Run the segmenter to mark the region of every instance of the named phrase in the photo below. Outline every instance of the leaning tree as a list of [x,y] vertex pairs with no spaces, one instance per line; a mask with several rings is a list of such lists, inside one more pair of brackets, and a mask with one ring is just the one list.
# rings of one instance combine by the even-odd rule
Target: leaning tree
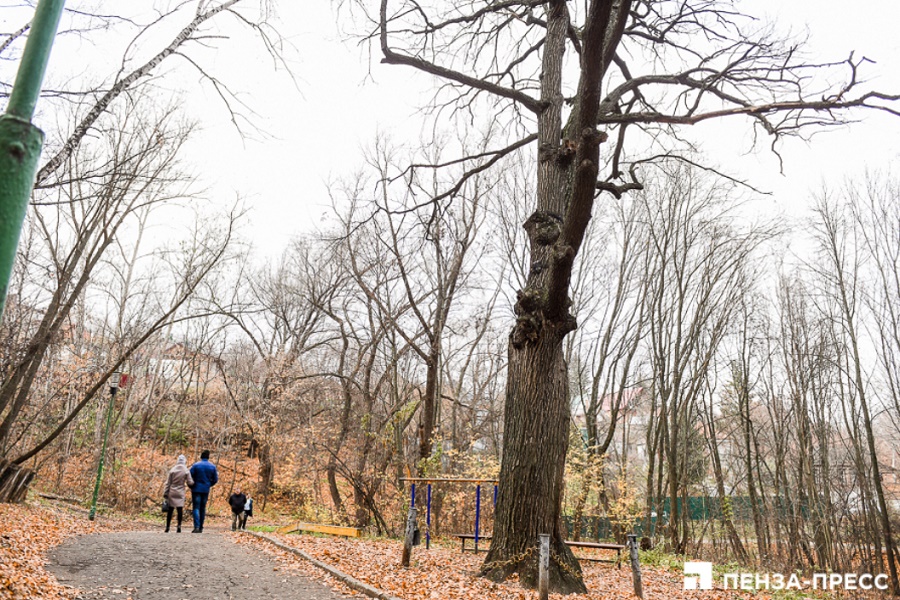
[[[569,295],[571,276],[595,200],[642,188],[639,166],[663,156],[691,162],[682,126],[733,116],[744,116],[773,141],[844,122],[848,110],[868,108],[898,114],[892,107],[897,98],[867,88],[857,74],[867,60],[853,57],[833,63],[814,63],[804,55],[802,42],[781,37],[769,26],[741,12],[736,2],[725,0],[466,0],[358,0],[354,5],[370,21],[369,39],[380,48],[383,63],[411,67],[436,77],[440,84],[432,107],[442,115],[485,115],[509,131],[509,139],[499,139],[496,149],[452,162],[468,164],[463,180],[489,168],[509,153],[532,151],[536,184],[535,208],[523,225],[529,235],[531,266],[526,285],[519,291],[515,307],[516,322],[510,331],[500,491],[492,546],[480,573],[497,581],[517,572],[525,585],[536,586],[536,561],[528,559],[541,533],[551,533],[551,589],[562,592],[585,591],[579,565],[565,545],[560,516],[570,413],[563,338],[576,328]],[[462,186],[462,181],[433,197],[434,202],[450,201]],[[893,551],[888,519],[883,520],[889,556]]]

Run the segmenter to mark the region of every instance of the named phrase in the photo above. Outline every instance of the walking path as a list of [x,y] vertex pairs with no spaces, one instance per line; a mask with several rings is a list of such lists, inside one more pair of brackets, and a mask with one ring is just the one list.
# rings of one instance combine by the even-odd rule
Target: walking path
[[202,534],[190,534],[188,529],[182,534],[145,531],[97,534],[78,537],[53,550],[47,567],[61,583],[79,588],[83,599],[150,600],[348,600],[344,597],[323,584],[300,575],[286,572],[276,563],[251,548],[231,542],[221,531],[207,530]]

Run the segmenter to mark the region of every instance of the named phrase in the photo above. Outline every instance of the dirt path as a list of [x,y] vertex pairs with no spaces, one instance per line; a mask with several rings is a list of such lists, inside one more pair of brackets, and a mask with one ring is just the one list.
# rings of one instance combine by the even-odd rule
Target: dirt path
[[223,533],[210,530],[201,534],[180,534],[145,531],[99,534],[78,537],[55,549],[50,555],[50,563],[47,567],[61,583],[79,588],[83,599],[154,600],[348,600],[343,596],[319,582],[285,571],[276,563],[251,548],[231,542]]

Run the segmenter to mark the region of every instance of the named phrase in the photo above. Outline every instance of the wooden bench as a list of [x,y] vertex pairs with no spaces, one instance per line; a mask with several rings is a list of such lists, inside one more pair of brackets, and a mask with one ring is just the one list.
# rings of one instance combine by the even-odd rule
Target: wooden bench
[[[591,557],[575,557],[579,560],[583,560],[599,562],[609,562],[614,563],[620,568],[623,556],[622,551],[627,547],[620,544],[600,542],[586,542],[566,541],[567,545],[572,548],[583,548],[607,550],[615,550],[617,555],[615,560],[608,560]],[[467,552],[466,541],[475,539],[475,534],[454,534],[461,540],[461,552]],[[480,541],[485,540],[490,541],[493,536],[487,535],[479,535],[478,540]],[[471,551],[478,552],[477,548],[473,547]]]
[[360,537],[362,530],[358,528],[350,527],[304,523],[298,523],[282,527],[277,530],[278,533],[283,534],[291,533],[297,531],[301,531],[317,533],[321,533],[338,536],[351,537]]
[[[455,534],[455,537],[458,537],[461,541],[461,551],[464,552],[467,550],[466,545],[466,540],[475,540],[475,534]],[[479,542],[485,540],[491,541],[491,535],[479,535],[478,538]],[[478,551],[477,547],[473,547],[472,551],[476,552]]]
[[610,562],[614,563],[620,568],[623,556],[622,552],[627,546],[613,543],[595,542],[586,542],[566,541],[567,545],[573,548],[587,548],[607,550],[615,550],[617,554],[615,561],[589,557],[575,557],[579,560],[585,560],[599,562]]

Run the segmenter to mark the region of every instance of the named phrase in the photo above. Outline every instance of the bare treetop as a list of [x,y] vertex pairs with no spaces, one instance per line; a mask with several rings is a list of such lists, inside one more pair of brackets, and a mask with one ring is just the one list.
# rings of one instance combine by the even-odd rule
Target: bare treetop
[[[634,161],[625,142],[653,147],[666,155],[679,146],[676,127],[729,116],[749,116],[757,130],[772,137],[772,146],[781,137],[848,122],[848,109],[868,108],[898,114],[893,105],[899,96],[875,90],[866,84],[864,67],[872,61],[855,55],[828,62],[812,61],[805,49],[805,39],[791,39],[771,25],[742,12],[737,2],[714,0],[569,3],[505,0],[487,3],[402,0],[381,0],[378,13],[363,7],[373,28],[368,37],[380,47],[384,63],[410,66],[440,79],[432,108],[467,119],[488,109],[493,119],[509,124],[510,142],[526,139],[550,107],[567,118],[560,134],[574,142],[581,84],[596,85],[600,93],[595,124],[616,142],[604,147],[601,189],[620,194],[624,178],[633,183],[636,177],[625,175]],[[550,62],[559,63],[559,84],[555,81]],[[514,143],[496,153],[514,152],[522,144]],[[591,45],[586,37],[596,30],[599,43]]]

